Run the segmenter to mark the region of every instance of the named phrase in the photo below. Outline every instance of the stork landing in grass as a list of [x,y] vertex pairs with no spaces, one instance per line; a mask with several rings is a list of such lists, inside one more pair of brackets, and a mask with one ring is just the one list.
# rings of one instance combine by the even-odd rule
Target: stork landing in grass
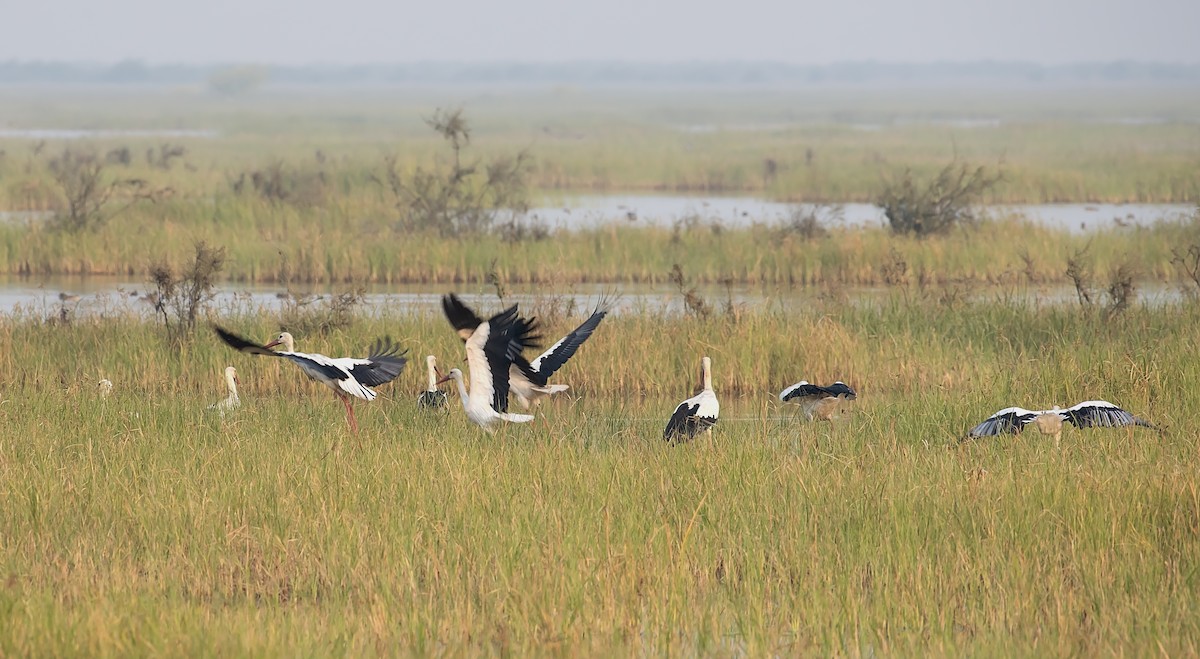
[[967,438],[971,438],[1021,433],[1032,422],[1041,434],[1054,437],[1056,447],[1060,445],[1061,432],[1065,421],[1079,428],[1106,427],[1130,427],[1140,426],[1158,430],[1156,426],[1107,401],[1094,400],[1081,403],[1066,409],[1055,408],[1043,411],[1028,410],[1020,407],[1010,407],[1001,410],[968,431]]
[[704,431],[711,435],[711,429],[717,422],[719,414],[719,403],[712,388],[711,369],[711,359],[705,355],[701,360],[703,389],[700,393],[680,403],[669,420],[663,434],[663,439],[669,442],[676,443],[687,441]]
[[[534,335],[535,328],[532,323],[518,317],[516,304],[474,327],[465,345],[470,377],[471,387],[468,393],[461,369],[453,368],[439,383],[454,379],[466,416],[487,433],[493,433],[492,426],[499,421],[521,423],[533,421],[535,416],[508,413],[509,372],[513,351],[532,346],[538,337]],[[447,316],[454,323],[447,306]]]
[[808,420],[831,420],[837,417],[843,401],[856,400],[856,393],[841,380],[827,386],[815,385],[803,380],[786,388],[779,395],[780,402],[793,402],[799,405]]
[[[549,384],[548,379],[568,361],[595,330],[606,315],[606,310],[596,309],[590,317],[531,362],[521,354],[522,346],[511,353],[512,363],[509,373],[509,387],[524,409],[529,409],[539,404],[543,398],[568,390],[570,386],[563,384]],[[453,293],[443,297],[443,308],[448,319],[463,341],[467,340],[482,320]],[[533,318],[524,321],[532,326],[537,326]]]
[[[217,333],[224,342],[235,349],[245,353],[286,358],[296,364],[310,378],[330,387],[344,404],[351,429],[357,434],[358,428],[351,402],[351,396],[368,401],[374,400],[377,394],[371,388],[391,382],[402,372],[407,361],[404,355],[407,351],[399,352],[399,346],[387,339],[375,341],[367,358],[332,358],[319,354],[296,353],[292,335],[287,332],[280,333],[274,341],[262,346],[215,326]],[[284,346],[284,351],[271,350],[277,346]]]
[[418,408],[423,409],[442,409],[446,408],[448,398],[447,394],[438,388],[439,374],[437,369],[435,356],[429,355],[426,359],[428,382],[427,390],[420,394],[417,401]]
[[228,392],[228,396],[223,400],[209,406],[208,409],[217,411],[222,418],[227,411],[231,411],[240,406],[240,401],[237,387],[239,383],[235,367],[231,366],[227,366],[224,370],[224,378]]

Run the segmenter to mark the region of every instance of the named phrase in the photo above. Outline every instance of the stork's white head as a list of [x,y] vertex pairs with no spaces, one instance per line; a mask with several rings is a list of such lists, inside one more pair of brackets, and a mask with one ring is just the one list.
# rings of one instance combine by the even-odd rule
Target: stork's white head
[[289,332],[283,331],[275,339],[263,347],[270,348],[282,345],[287,352],[295,352],[294,341],[293,337]]
[[231,366],[227,366],[224,371],[225,379],[228,387],[231,391],[236,392],[238,384],[240,384],[235,367]]
[[428,382],[428,390],[431,391],[435,390],[437,386],[438,376],[439,375],[436,363],[436,358],[432,355],[428,355],[426,358]]
[[100,398],[107,398],[113,392],[113,383],[107,379],[102,379],[97,383],[98,394]]
[[712,389],[711,370],[711,359],[707,356],[703,356],[701,361],[702,371],[702,381],[705,390]]
[[449,381],[452,379],[461,382],[463,376],[461,370],[457,368],[452,368],[447,374],[434,384],[441,384]]

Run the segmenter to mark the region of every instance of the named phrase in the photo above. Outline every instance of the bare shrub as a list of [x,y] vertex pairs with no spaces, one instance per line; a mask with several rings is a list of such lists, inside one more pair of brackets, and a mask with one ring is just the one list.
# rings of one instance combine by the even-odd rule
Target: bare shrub
[[168,143],[161,143],[157,149],[151,148],[147,148],[146,155],[147,164],[157,169],[170,170],[172,163],[175,159],[183,158],[186,154],[186,148],[181,145],[175,145]]
[[712,307],[698,292],[694,285],[689,287],[680,265],[676,263],[669,274],[669,280],[675,284],[684,301],[685,310],[688,314],[706,319],[712,314]]
[[906,169],[897,178],[885,182],[883,189],[876,197],[874,203],[883,209],[893,232],[921,237],[946,232],[961,224],[975,222],[974,206],[982,195],[994,188],[1002,179],[1002,174],[990,172],[982,166],[973,168],[966,164],[955,161],[943,168],[931,181],[917,181],[911,169]]
[[1185,250],[1174,249],[1172,252],[1173,256],[1171,262],[1180,273],[1180,277],[1185,283],[1185,291],[1193,295],[1200,295],[1200,244],[1193,243]]
[[1136,299],[1136,287],[1134,283],[1138,273],[1136,268],[1129,260],[1120,264],[1110,272],[1108,287],[1106,291],[1107,299],[1104,312],[1107,319],[1124,313]]
[[180,347],[193,331],[201,311],[213,299],[216,280],[223,269],[226,257],[225,249],[209,246],[204,240],[195,243],[193,260],[178,273],[167,261],[160,262],[151,267],[151,280],[155,287],[152,297],[157,318],[162,322],[168,344],[174,347]]
[[409,175],[400,171],[395,155],[385,158],[385,169],[382,181],[393,194],[402,229],[436,231],[445,236],[457,236],[481,233],[491,230],[497,219],[507,212],[512,219],[524,215],[529,209],[527,178],[531,157],[525,150],[487,162],[478,161],[464,162],[464,150],[470,143],[470,128],[461,108],[449,111],[439,109],[425,122],[450,145],[452,159],[448,165],[439,164],[432,168],[419,167]]
[[102,227],[108,220],[140,200],[156,201],[170,194],[170,188],[154,189],[143,179],[121,179],[109,180],[105,173],[105,165],[95,154],[65,149],[61,154],[50,159],[48,168],[65,202],[65,207],[55,215],[50,224],[53,229],[74,232]]
[[844,221],[844,209],[841,205],[825,206],[810,204],[795,205],[791,210],[789,217],[785,220],[780,228],[780,237],[791,236],[797,236],[806,241],[820,239],[829,235],[828,226],[839,224]]
[[1090,243],[1069,256],[1067,263],[1066,276],[1071,279],[1075,288],[1079,302],[1084,308],[1091,308],[1094,304],[1094,274],[1090,260],[1087,255]]
[[295,334],[306,335],[325,335],[335,331],[346,329],[353,323],[357,309],[362,305],[365,299],[365,287],[359,286],[344,292],[326,297],[319,297],[308,294],[296,294],[289,290],[283,301],[280,317],[281,329]]

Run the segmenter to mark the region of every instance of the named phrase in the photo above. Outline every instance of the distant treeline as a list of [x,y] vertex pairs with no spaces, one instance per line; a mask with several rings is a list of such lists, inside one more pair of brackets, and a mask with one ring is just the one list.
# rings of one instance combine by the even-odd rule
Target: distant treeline
[[874,61],[844,62],[825,65],[797,65],[767,62],[691,62],[669,63],[598,62],[528,63],[513,62],[479,63],[430,62],[366,65],[208,65],[148,64],[136,59],[110,64],[38,61],[0,61],[0,84],[204,84],[249,72],[263,83],[295,85],[518,84],[572,84],[793,85],[833,83],[932,83],[1147,82],[1200,83],[1200,64],[1138,62],[1130,61],[1088,62],[1060,65],[997,61],[913,63],[889,63]]

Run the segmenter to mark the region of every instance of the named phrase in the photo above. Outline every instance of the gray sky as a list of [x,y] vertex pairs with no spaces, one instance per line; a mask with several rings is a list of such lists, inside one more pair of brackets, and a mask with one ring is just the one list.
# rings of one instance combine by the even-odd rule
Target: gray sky
[[743,0],[715,3],[698,0],[423,0],[419,1],[315,0],[0,0],[0,60],[62,60],[110,62],[130,58],[156,63],[256,62],[263,63],[366,63],[504,60],[532,61],[589,60],[661,61],[714,60],[768,60],[807,64],[852,60],[912,61],[999,59],[1049,63],[1122,59],[1200,62],[1200,0]]

